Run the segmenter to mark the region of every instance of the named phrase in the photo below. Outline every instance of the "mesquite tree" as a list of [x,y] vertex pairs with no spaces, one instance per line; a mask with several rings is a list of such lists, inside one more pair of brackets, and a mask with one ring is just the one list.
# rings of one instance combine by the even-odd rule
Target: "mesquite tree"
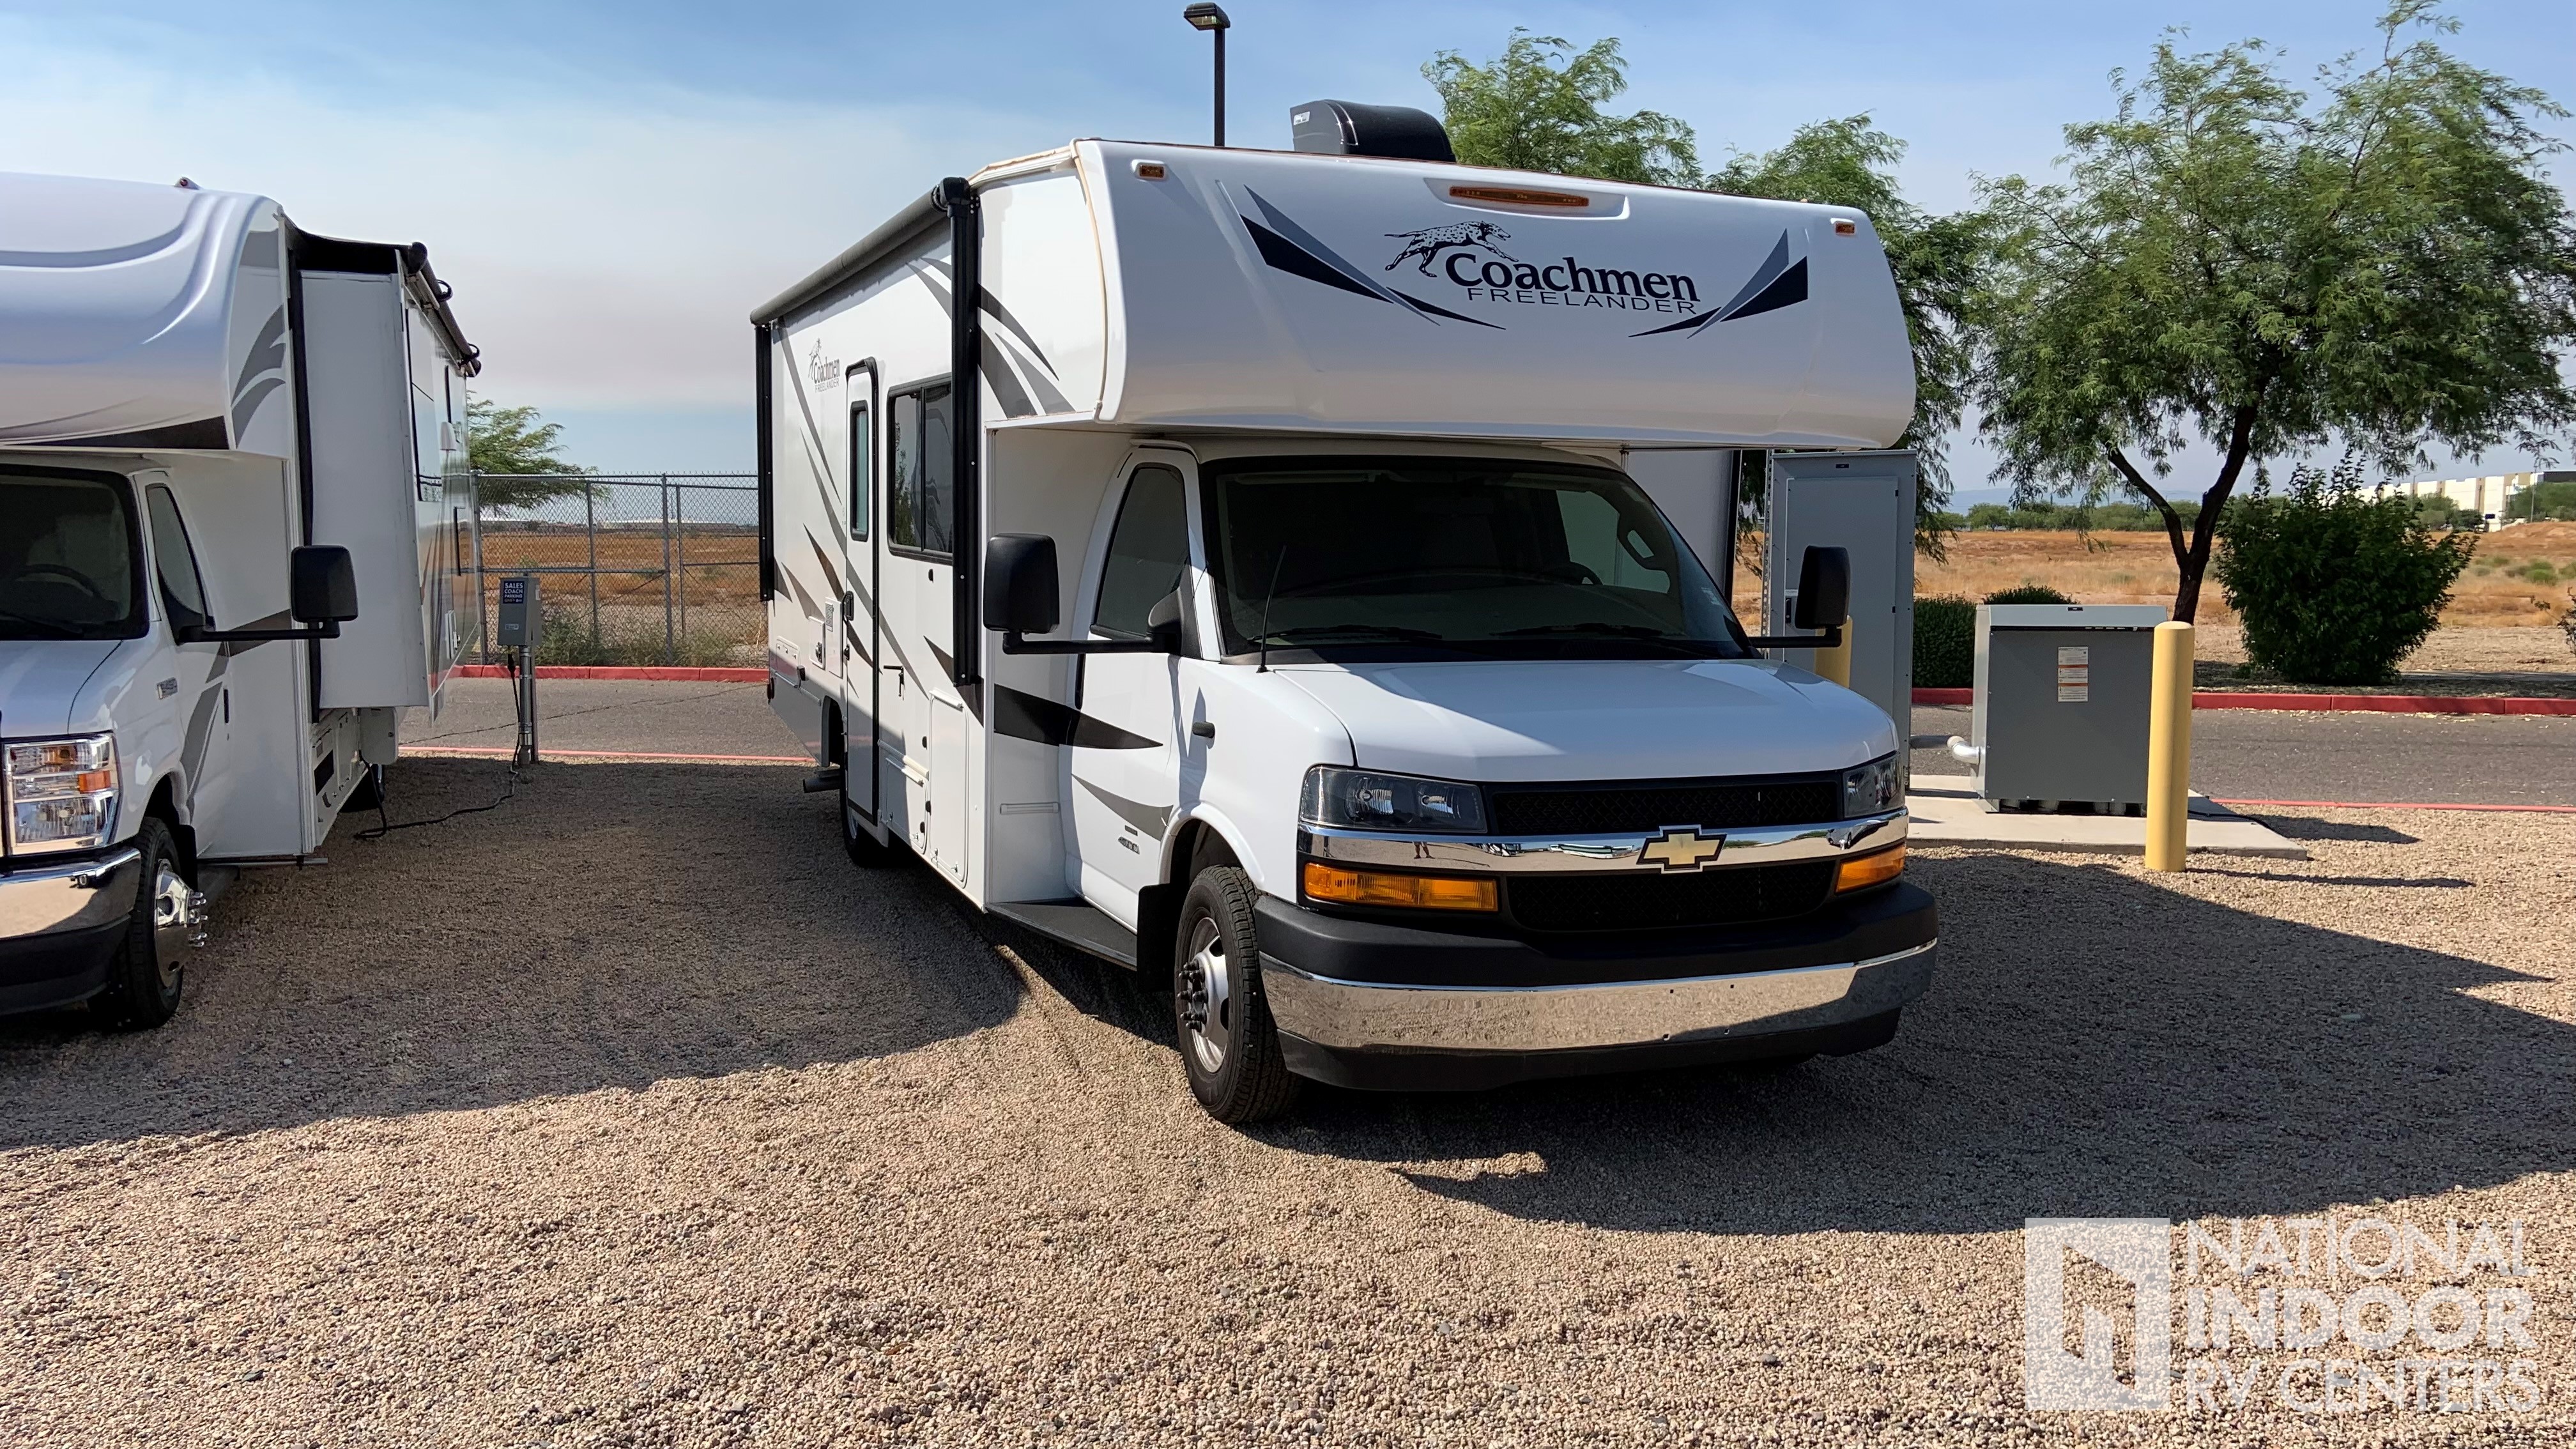
[[[2403,0],[2382,17],[2380,52],[2322,68],[2314,97],[2281,79],[2278,54],[2253,41],[2186,55],[2170,35],[2136,84],[2116,73],[2117,117],[2067,128],[2067,180],[2046,186],[2013,177],[1986,187],[1999,253],[1980,316],[1987,345],[1973,392],[2020,497],[2133,490],[2163,514],[2179,573],[2173,616],[2192,620],[2225,504],[2249,468],[2337,444],[2392,472],[2425,465],[2428,440],[2468,454],[2507,443],[2547,454],[2576,411],[2559,356],[2576,338],[2576,228],[2543,167],[2560,146],[2533,123],[2567,114],[2541,92],[2460,62],[2438,40],[2456,28],[2421,0]],[[2188,527],[2160,484],[2194,438],[2221,456]]]

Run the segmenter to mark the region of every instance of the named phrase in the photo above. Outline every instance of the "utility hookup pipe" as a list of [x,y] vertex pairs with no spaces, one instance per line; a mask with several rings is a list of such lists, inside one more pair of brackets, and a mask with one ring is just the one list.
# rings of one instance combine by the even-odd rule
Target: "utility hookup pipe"
[[1853,641],[1853,630],[1851,618],[1847,615],[1842,623],[1841,644],[1828,648],[1820,647],[1813,651],[1813,669],[1816,674],[1838,685],[1850,688]]
[[2176,872],[2184,870],[2188,844],[2188,785],[2193,687],[2194,629],[2190,623],[2171,621],[2156,626],[2153,636],[2145,859],[2149,871]]

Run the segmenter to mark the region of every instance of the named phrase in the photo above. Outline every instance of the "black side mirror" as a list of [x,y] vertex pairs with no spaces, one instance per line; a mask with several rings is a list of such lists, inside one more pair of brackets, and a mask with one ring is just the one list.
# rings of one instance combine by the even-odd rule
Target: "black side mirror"
[[360,612],[350,552],[343,546],[307,545],[293,548],[290,558],[290,614],[298,623],[334,624],[356,619]]
[[1162,652],[1177,654],[1192,653],[1186,636],[1185,585],[1155,604],[1147,616],[1149,639]]
[[1018,634],[1043,634],[1053,631],[1059,623],[1059,586],[1055,545],[1052,537],[1029,534],[1000,534],[988,540],[984,571],[984,618],[987,629]]
[[1803,630],[1837,629],[1849,614],[1851,579],[1848,552],[1844,548],[1810,546],[1803,553],[1797,598],[1792,611],[1791,626]]

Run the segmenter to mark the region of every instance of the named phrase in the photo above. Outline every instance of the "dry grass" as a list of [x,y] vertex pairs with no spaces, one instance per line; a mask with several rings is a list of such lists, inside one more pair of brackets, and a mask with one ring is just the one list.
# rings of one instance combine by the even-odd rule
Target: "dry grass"
[[[2010,531],[1959,534],[1950,541],[1948,561],[1917,560],[1918,595],[1960,594],[1972,598],[2024,584],[2047,584],[2085,603],[2171,603],[2176,573],[2167,540],[2161,534]],[[2475,561],[2460,582],[2441,622],[2448,627],[2527,627],[2552,623],[2569,611],[2568,589],[2576,586],[2576,522],[2545,522],[2504,529],[2479,539]],[[2200,617],[2205,623],[2233,620],[2213,580],[2204,595]],[[2536,561],[2550,564],[2559,582],[2537,583],[2517,572]]]

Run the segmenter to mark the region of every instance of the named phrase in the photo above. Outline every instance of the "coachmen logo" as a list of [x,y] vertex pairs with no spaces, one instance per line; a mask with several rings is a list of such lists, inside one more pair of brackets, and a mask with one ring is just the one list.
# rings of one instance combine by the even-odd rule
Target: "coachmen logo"
[[1724,844],[1724,835],[1702,836],[1692,827],[1669,828],[1660,836],[1646,843],[1639,853],[1639,863],[1657,865],[1666,873],[1696,872],[1719,856]]
[[[1785,228],[1764,260],[1721,307],[1707,307],[1693,274],[1591,264],[1572,255],[1539,262],[1524,261],[1502,247],[1512,234],[1494,222],[1474,221],[1385,234],[1404,244],[1380,271],[1393,272],[1409,261],[1422,276],[1447,281],[1462,289],[1461,302],[1491,305],[1568,307],[1677,314],[1676,319],[1629,335],[1638,338],[1671,334],[1694,336],[1717,323],[1774,311],[1803,302],[1808,298],[1808,260],[1792,257]],[[1273,269],[1377,301],[1396,305],[1436,325],[1446,319],[1495,329],[1502,326],[1384,285],[1350,262],[1246,186],[1241,193],[1258,216],[1237,212],[1265,263]]]

